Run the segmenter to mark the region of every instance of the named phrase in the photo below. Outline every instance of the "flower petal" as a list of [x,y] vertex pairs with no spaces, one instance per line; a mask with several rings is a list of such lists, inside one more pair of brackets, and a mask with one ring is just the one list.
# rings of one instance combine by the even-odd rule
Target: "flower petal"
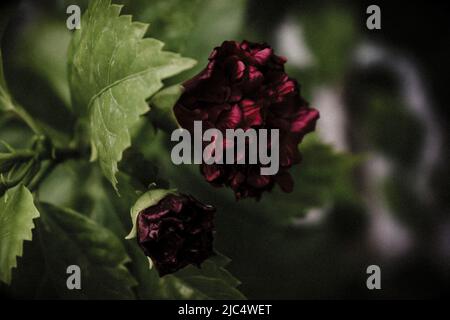
[[235,129],[241,121],[242,119],[242,114],[241,109],[237,106],[239,105],[233,105],[229,111],[225,111],[221,113],[216,124],[217,128],[222,131],[226,129]]
[[296,133],[300,133],[305,134],[314,130],[316,122],[319,118],[319,113],[317,110],[310,108],[303,108],[298,114],[296,118],[291,124],[291,129],[290,127],[291,132]]
[[270,48],[266,48],[256,52],[253,56],[254,59],[260,64],[264,64],[268,61],[272,54],[272,49]]
[[221,170],[215,165],[208,165],[204,164],[206,165],[202,165],[201,170],[202,168],[202,172],[205,178],[208,182],[212,182],[219,178],[221,174]]
[[243,114],[245,123],[246,123],[247,127],[257,126],[262,124],[263,122],[262,116],[260,111],[260,107],[253,101],[249,99],[245,99],[241,101],[240,105],[242,109]]

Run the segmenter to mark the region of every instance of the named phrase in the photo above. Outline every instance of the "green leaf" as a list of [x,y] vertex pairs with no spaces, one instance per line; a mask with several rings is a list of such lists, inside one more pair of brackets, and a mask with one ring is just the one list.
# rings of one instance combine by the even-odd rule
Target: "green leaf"
[[150,114],[154,127],[162,129],[167,132],[171,132],[180,127],[173,111],[173,107],[181,95],[184,89],[181,84],[177,84],[166,88],[160,91],[152,97],[150,101],[150,105],[152,109]]
[[19,185],[14,188],[8,190],[0,199],[0,280],[10,285],[11,281],[11,271],[17,264],[16,258],[23,255],[23,242],[26,240],[32,240],[32,230],[34,227],[33,219],[39,217],[39,213],[33,202],[33,197],[29,190],[24,185]]
[[237,279],[230,274],[224,267],[230,262],[230,259],[218,253],[217,255],[203,262],[200,268],[189,266],[172,275],[167,276],[161,279],[162,285],[162,293],[164,297],[179,299],[221,299],[230,300],[245,299],[245,297],[236,287],[241,284]]
[[[46,263],[53,285],[59,296],[63,298],[80,299],[134,299],[134,294],[131,288],[137,284],[125,266],[130,260],[121,242],[112,232],[96,223],[92,220],[72,210],[59,208],[49,204],[42,204],[42,226],[39,230],[45,256]],[[66,270],[69,265],[78,265],[81,270],[81,290],[68,290],[66,286],[67,275]]]
[[46,268],[43,252],[45,249],[41,245],[38,228],[39,228],[39,223],[37,223],[37,227],[33,230],[33,241],[28,241],[24,242],[23,252],[22,256],[18,259],[16,268],[12,270],[12,281],[9,287],[12,299],[44,299],[46,300],[59,298],[54,291],[52,283],[50,281],[49,274]]
[[131,16],[123,15],[119,17],[121,6],[111,5],[109,0],[92,1],[81,22],[82,28],[75,32],[69,53],[69,80],[74,110],[89,122],[90,139],[92,147],[92,159],[98,158],[103,172],[115,188],[117,183],[116,174],[118,170],[117,164],[122,158],[123,151],[131,145],[130,131],[138,122],[140,116],[149,110],[146,100],[163,87],[162,79],[170,77],[192,67],[195,61],[170,52],[162,51],[163,43],[157,40],[143,37],[147,29],[147,24],[131,21]]
[[151,98],[150,104],[161,110],[163,110],[167,112],[172,110],[173,107],[181,95],[183,91],[183,86],[179,85],[174,85],[166,88],[160,91]]

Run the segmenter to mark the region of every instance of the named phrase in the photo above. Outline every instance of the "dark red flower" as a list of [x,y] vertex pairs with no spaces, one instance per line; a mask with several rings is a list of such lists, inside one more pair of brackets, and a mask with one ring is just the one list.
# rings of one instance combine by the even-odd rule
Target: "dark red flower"
[[137,238],[140,246],[144,252],[152,261],[161,276],[172,273],[190,264],[198,266],[206,259],[213,254],[213,220],[215,208],[212,206],[206,205],[198,201],[189,195],[169,193],[156,204],[145,209],[140,212],[137,217]]
[[244,129],[253,128],[279,129],[280,169],[275,176],[264,176],[260,174],[261,164],[223,164],[201,165],[201,171],[207,181],[218,186],[230,186],[234,191],[237,198],[252,197],[260,198],[262,193],[272,189],[275,183],[279,184],[284,192],[291,192],[294,183],[287,169],[301,160],[298,145],[305,134],[314,130],[319,114],[315,109],[309,108],[308,103],[301,97],[298,83],[284,72],[285,58],[275,55],[271,47],[266,44],[258,44],[245,41],[241,43],[226,40],[220,47],[216,47],[210,55],[207,67],[192,79],[184,83],[185,90],[175,106],[174,111],[180,126],[192,132],[194,121],[202,120],[204,130],[211,128],[220,129],[225,135],[225,130],[240,128]]

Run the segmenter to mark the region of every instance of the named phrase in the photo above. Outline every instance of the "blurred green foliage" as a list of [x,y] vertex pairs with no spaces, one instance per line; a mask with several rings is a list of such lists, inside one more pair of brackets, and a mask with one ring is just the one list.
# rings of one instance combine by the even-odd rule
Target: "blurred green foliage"
[[308,84],[335,84],[340,82],[345,76],[352,58],[351,54],[358,40],[360,32],[351,9],[335,4],[330,4],[312,9],[300,14],[298,18],[303,28],[306,42],[314,56],[314,61],[311,70],[307,71]]
[[[442,210],[424,202],[412,188],[411,177],[419,158],[424,137],[420,120],[407,111],[395,88],[383,77],[377,87],[368,79],[352,79],[351,54],[362,38],[357,17],[352,6],[325,3],[316,4],[310,1],[301,9],[293,1],[286,5],[285,11],[302,27],[306,43],[314,58],[311,66],[300,68],[287,64],[288,73],[299,80],[309,99],[316,88],[322,86],[346,87],[352,93],[349,104],[351,140],[358,141],[355,155],[335,151],[332,146],[323,143],[317,135],[310,135],[300,146],[303,162],[290,171],[295,181],[294,193],[285,194],[276,188],[258,202],[252,200],[236,201],[230,190],[212,187],[204,181],[196,165],[174,166],[170,160],[170,143],[163,120],[167,115],[158,115],[154,109],[132,131],[132,147],[125,152],[118,177],[119,198],[98,168],[87,161],[68,161],[61,164],[49,175],[35,195],[49,213],[33,232],[34,241],[25,243],[24,254],[13,273],[13,287],[0,289],[16,297],[58,297],[62,294],[54,284],[54,275],[48,268],[48,259],[39,244],[57,245],[46,228],[55,228],[69,248],[77,251],[77,241],[87,241],[101,247],[104,240],[87,237],[67,239],[63,232],[67,222],[54,219],[59,208],[74,208],[69,216],[82,231],[95,225],[106,238],[113,237],[114,249],[131,260],[117,259],[111,262],[138,283],[131,291],[123,289],[126,297],[150,298],[205,298],[242,297],[236,288],[238,281],[221,268],[225,265],[243,283],[237,288],[250,298],[265,298],[366,297],[364,268],[377,257],[367,240],[369,218],[362,194],[363,186],[359,165],[365,161],[366,152],[375,150],[392,160],[396,172],[379,186],[390,207],[400,220],[421,236],[424,243],[435,226],[425,212]],[[65,26],[65,7],[75,1],[49,1],[43,8],[30,1],[25,1],[25,7],[36,14],[26,19],[8,12],[12,20],[3,40],[6,80],[13,96],[40,123],[55,145],[66,146],[70,144],[70,137],[78,130],[69,102],[67,74],[67,48],[71,35]],[[162,187],[175,187],[217,207],[216,249],[233,258],[231,262],[221,257],[216,261],[210,261],[205,269],[206,275],[215,278],[214,285],[204,285],[208,278],[195,282],[198,270],[190,268],[176,275],[160,279],[155,271],[148,269],[148,262],[134,241],[123,240],[130,227],[129,210],[141,191],[146,189],[152,182]],[[151,23],[147,35],[165,42],[166,48],[199,61],[194,68],[181,76],[165,81],[166,85],[178,84],[203,68],[212,49],[226,39],[272,39],[274,34],[265,33],[264,20],[254,16],[253,2],[244,0],[121,0],[113,2],[124,4],[123,12],[133,14],[135,20]],[[0,138],[16,148],[29,148],[32,144],[32,132],[13,117],[3,115],[0,119]],[[312,211],[322,211],[322,219],[315,223],[309,222]],[[440,199],[446,199],[447,184],[441,178]],[[94,250],[93,257],[80,257],[82,264],[96,261],[98,252]],[[280,5],[275,0],[256,4],[263,8]],[[76,1],[84,11],[88,1]],[[260,24],[259,28],[253,28],[253,23]]]

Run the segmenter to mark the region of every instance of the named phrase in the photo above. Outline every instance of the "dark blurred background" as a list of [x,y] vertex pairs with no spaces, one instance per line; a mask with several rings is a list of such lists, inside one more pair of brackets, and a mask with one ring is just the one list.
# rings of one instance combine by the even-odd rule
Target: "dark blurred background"
[[[149,128],[140,131],[135,138],[135,144],[171,184],[217,206],[217,248],[233,260],[228,269],[243,282],[240,288],[249,298],[309,299],[314,298],[427,298],[448,295],[450,290],[450,165],[449,139],[450,63],[450,3],[443,1],[409,1],[199,0],[187,1],[173,0],[125,1],[124,11],[133,14],[136,20],[152,23],[148,34],[165,42],[168,48],[198,60],[198,66],[189,73],[195,75],[206,63],[209,52],[223,41],[232,39],[269,42],[276,52],[288,58],[287,71],[302,84],[303,95],[322,113],[316,133],[306,139],[300,148],[304,156],[303,164],[292,170],[296,180],[295,193],[287,195],[276,190],[259,202],[248,200],[236,202],[230,190],[212,188],[203,181],[196,167],[176,167],[171,164],[167,133]],[[65,54],[70,35],[65,26],[67,4],[77,3],[84,9],[87,1],[49,1],[19,1],[11,5],[2,4],[3,30],[2,48],[7,81],[17,99],[49,127],[70,133],[72,128],[62,124],[61,119],[72,119],[65,75]],[[57,171],[40,196],[51,202],[68,205],[75,200],[70,195],[83,174],[74,167]],[[18,124],[6,122],[0,124],[0,136],[17,144],[26,139]],[[372,264],[379,265],[382,273],[382,289],[370,291],[366,286],[366,267]],[[371,3],[381,7],[381,30],[368,30],[366,9]],[[184,74],[178,81],[186,79],[189,75]]]

